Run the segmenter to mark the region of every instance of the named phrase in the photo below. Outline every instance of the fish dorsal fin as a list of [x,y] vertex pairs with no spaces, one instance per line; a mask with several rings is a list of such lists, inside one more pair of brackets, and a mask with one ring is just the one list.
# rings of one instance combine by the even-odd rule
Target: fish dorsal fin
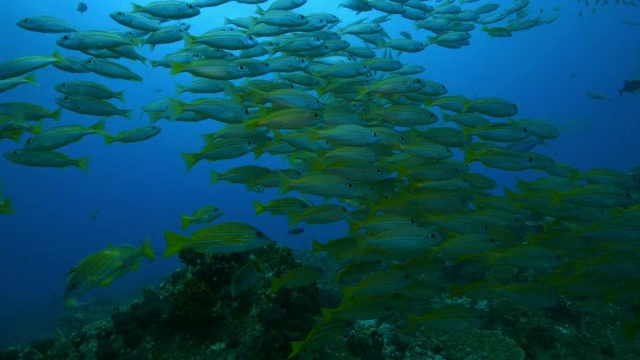
[[409,33],[405,31],[401,31],[400,34],[400,35],[409,40],[412,40],[412,35]]

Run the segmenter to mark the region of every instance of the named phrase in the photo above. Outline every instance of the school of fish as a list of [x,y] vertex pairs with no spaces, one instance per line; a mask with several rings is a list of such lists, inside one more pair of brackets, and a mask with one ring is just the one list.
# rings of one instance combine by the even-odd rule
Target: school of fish
[[[71,158],[59,150],[88,136],[103,136],[107,144],[145,141],[161,133],[161,120],[176,122],[216,121],[225,124],[219,131],[202,135],[204,144],[198,153],[181,153],[187,169],[253,154],[255,161],[241,164],[225,172],[210,171],[212,186],[221,181],[245,185],[250,192],[276,188],[282,196],[265,204],[254,202],[256,213],[288,217],[292,235],[304,232],[300,224],[330,224],[346,220],[350,230],[325,243],[314,242],[312,252],[327,252],[341,264],[334,281],[343,289],[341,306],[327,310],[305,339],[292,343],[291,356],[335,340],[357,320],[379,319],[393,312],[407,317],[409,330],[422,326],[452,331],[478,326],[482,322],[473,308],[456,305],[425,309],[425,299],[440,296],[463,296],[488,299],[505,298],[523,306],[552,307],[561,296],[597,298],[626,305],[640,296],[640,254],[640,168],[625,172],[598,168],[582,172],[534,150],[561,135],[558,129],[544,120],[518,118],[518,106],[506,99],[490,97],[472,99],[459,95],[449,95],[446,86],[423,77],[424,67],[401,62],[401,54],[425,52],[433,45],[453,49],[470,45],[474,36],[504,37],[555,21],[561,10],[533,11],[529,0],[516,0],[507,6],[473,0],[342,0],[340,6],[355,11],[361,18],[347,25],[331,13],[305,13],[303,0],[233,0],[252,16],[224,20],[226,25],[191,35],[188,19],[213,11],[230,0],[154,1],[108,14],[121,30],[79,29],[62,19],[48,16],[26,17],[16,24],[25,30],[58,35],[55,42],[60,49],[53,54],[12,58],[0,63],[0,92],[36,82],[35,71],[51,66],[66,73],[92,73],[109,78],[140,82],[145,80],[126,66],[126,61],[138,61],[167,69],[171,74],[190,73],[194,81],[178,86],[176,96],[143,106],[151,123],[112,135],[104,127],[111,116],[131,117],[132,110],[120,107],[126,94],[89,80],[71,80],[55,85],[57,110],[26,102],[0,103],[0,139],[10,139],[22,145],[4,154],[5,160],[25,166],[58,167],[75,166],[88,172],[89,157]],[[250,224],[234,221],[210,224],[224,214],[224,204],[208,205],[182,217],[182,230],[199,225],[189,236],[166,231],[166,258],[188,248],[207,253],[231,253],[256,249],[273,240]],[[147,241],[139,249],[129,245],[113,246],[82,259],[68,274],[65,295],[69,304],[89,289],[107,285],[156,256]],[[543,175],[500,193],[497,182],[468,165],[515,172],[536,169]],[[306,264],[273,281],[272,291],[314,283],[328,276],[320,269]],[[58,120],[67,112],[97,117],[93,125],[47,126],[44,119]],[[416,30],[402,32],[400,38],[390,38],[383,25],[398,16],[414,23]],[[483,275],[454,285],[444,269],[468,267]],[[183,46],[161,59],[146,59],[139,51],[140,47]],[[288,167],[276,169],[259,165],[260,157],[280,157]],[[10,198],[0,198],[0,215],[13,213]],[[188,102],[178,98],[186,92],[199,98]]]

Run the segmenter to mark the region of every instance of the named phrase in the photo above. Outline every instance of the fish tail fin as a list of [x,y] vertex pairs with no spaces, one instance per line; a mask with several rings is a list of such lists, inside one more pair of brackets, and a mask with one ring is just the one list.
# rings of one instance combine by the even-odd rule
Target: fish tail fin
[[124,91],[120,91],[115,93],[116,94],[116,98],[122,102],[125,102],[124,95]]
[[471,163],[477,160],[477,153],[470,148],[468,147],[464,149],[464,163],[467,164]]
[[196,153],[180,153],[181,156],[185,162],[187,167],[187,170],[191,170],[197,162],[198,160],[197,158],[198,154]]
[[211,185],[216,184],[220,179],[220,173],[219,173],[214,170],[212,170],[211,173]]
[[316,253],[325,251],[324,249],[324,245],[318,241],[314,239],[313,241],[312,239],[312,253]]
[[97,133],[105,133],[106,131],[105,123],[105,119],[102,119],[89,127],[90,130],[92,130]]
[[167,258],[181,251],[184,247],[185,242],[190,238],[171,232],[165,231],[165,238],[167,245],[163,257]]
[[66,59],[60,55],[60,54],[56,49],[52,55],[56,60],[56,62],[61,63],[66,62]]
[[184,230],[188,228],[192,221],[192,218],[188,216],[184,215],[181,215],[181,226],[182,230]]
[[185,47],[187,47],[191,46],[195,44],[197,38],[194,36],[187,33],[184,36]]
[[115,137],[108,134],[105,134],[104,137],[105,141],[105,145],[109,145],[113,143],[115,141]]
[[130,120],[133,120],[133,110],[131,109],[127,110],[123,110],[122,112],[122,116]]
[[171,75],[174,75],[183,72],[185,66],[184,65],[177,62],[170,62],[171,70]]
[[290,343],[292,348],[292,350],[288,357],[288,359],[295,357],[295,356],[303,351],[305,346],[305,342],[303,341],[295,341]]
[[24,79],[28,84],[36,86],[39,85],[36,79],[35,72],[24,77]]
[[58,108],[58,109],[52,112],[51,114],[51,118],[56,121],[59,121],[62,109],[63,108]]
[[179,100],[171,98],[167,98],[169,104],[169,108],[168,110],[172,117],[174,119],[184,114],[185,110],[184,108],[185,104],[185,103]]
[[291,186],[292,180],[287,177],[283,174],[279,172],[279,190],[281,194],[284,194],[290,191],[291,191]]
[[81,170],[85,172],[89,171],[88,170],[89,158],[89,156],[85,156],[77,160],[76,166]]
[[298,213],[289,213],[287,217],[288,219],[289,228],[292,228],[301,221],[302,216]]
[[256,201],[253,201],[253,203],[256,213],[256,215],[259,215],[265,211],[265,206],[262,204]]
[[263,15],[265,14],[265,10],[263,9],[258,5],[256,5],[256,9],[255,13],[259,15]]
[[151,245],[150,238],[148,235],[143,242],[141,249],[142,254],[149,258],[149,261],[152,262],[156,257],[155,253],[152,248]]
[[176,85],[176,95],[180,95],[185,92],[186,86],[178,83]]

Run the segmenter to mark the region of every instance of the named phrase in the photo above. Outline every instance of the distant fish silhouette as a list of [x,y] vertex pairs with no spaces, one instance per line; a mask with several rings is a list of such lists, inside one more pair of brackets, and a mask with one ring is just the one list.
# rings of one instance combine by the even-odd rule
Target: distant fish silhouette
[[639,92],[640,90],[640,80],[626,80],[624,84],[623,88],[618,90],[620,94],[622,94],[626,92],[628,93],[632,93]]
[[80,2],[77,7],[77,11],[83,13],[88,10],[88,9],[87,5],[83,2]]
[[289,230],[288,229],[288,234],[291,235],[296,235],[301,234],[305,231],[304,230],[303,228],[294,228]]

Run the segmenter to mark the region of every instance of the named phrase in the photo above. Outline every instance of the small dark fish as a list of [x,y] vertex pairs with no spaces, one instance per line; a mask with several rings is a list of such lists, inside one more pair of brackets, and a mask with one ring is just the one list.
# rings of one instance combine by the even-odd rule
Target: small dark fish
[[87,5],[83,2],[80,2],[77,7],[77,11],[83,13],[88,10],[88,9]]
[[626,80],[622,89],[618,90],[620,94],[622,94],[626,92],[628,93],[632,93],[639,92],[640,90],[640,80]]
[[90,219],[95,221],[97,217],[99,212],[100,212],[100,209],[98,208],[94,209],[89,215]]
[[288,234],[291,235],[296,235],[301,234],[305,231],[304,230],[303,228],[294,228],[289,230],[288,229]]

